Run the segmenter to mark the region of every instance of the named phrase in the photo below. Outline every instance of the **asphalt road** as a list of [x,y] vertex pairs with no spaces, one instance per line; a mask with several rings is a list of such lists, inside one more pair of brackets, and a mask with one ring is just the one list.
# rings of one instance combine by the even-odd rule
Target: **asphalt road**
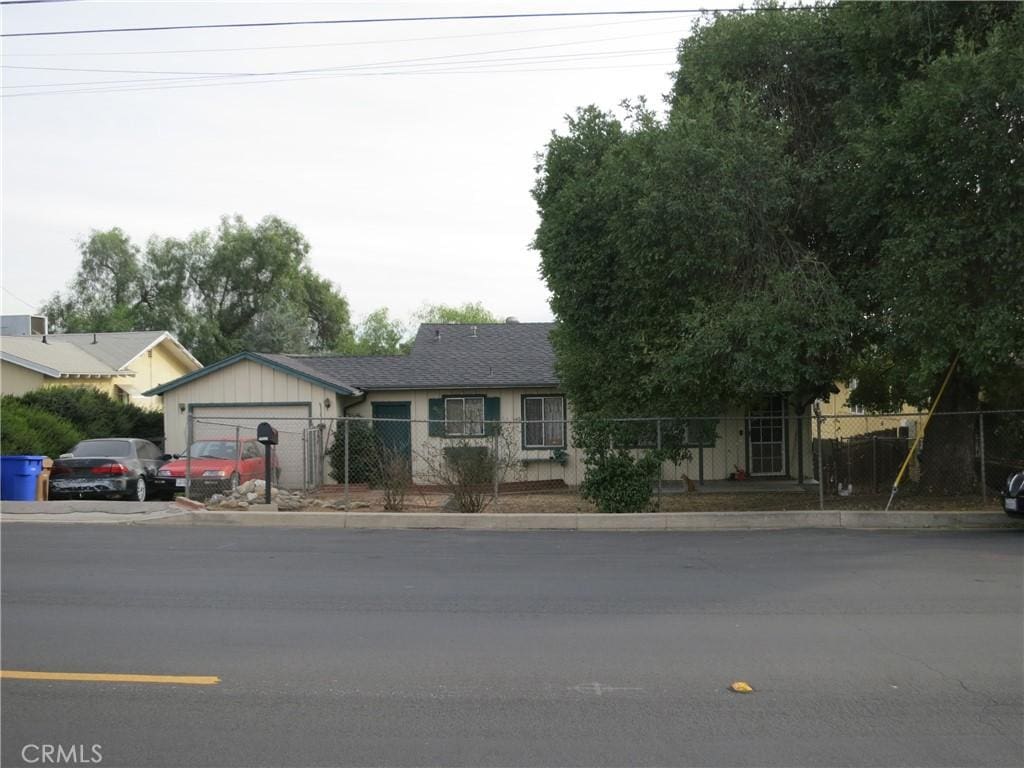
[[[936,533],[817,531],[738,533],[501,533],[10,525],[2,530],[2,663],[3,670],[219,676],[221,683],[209,686],[2,680],[2,762],[13,767],[42,754],[25,745],[76,745],[94,763],[98,745],[104,766],[535,765],[866,766],[1018,766],[1024,763],[1024,535],[1020,532]],[[756,690],[746,696],[726,690],[733,680],[747,680]]]

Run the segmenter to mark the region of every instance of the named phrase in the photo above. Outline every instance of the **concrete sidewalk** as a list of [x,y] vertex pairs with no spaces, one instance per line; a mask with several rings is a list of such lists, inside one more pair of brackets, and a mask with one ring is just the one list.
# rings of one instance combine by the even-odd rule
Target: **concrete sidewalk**
[[1024,519],[1015,520],[998,511],[783,511],[760,512],[738,511],[627,514],[549,513],[470,514],[426,512],[299,511],[253,510],[237,511],[209,510],[189,502],[158,502],[65,501],[59,502],[5,502],[0,509],[0,522],[137,524],[198,526],[205,525],[264,527],[369,529],[449,529],[510,531],[521,530],[628,531],[823,529],[1024,529]]
[[0,522],[63,523],[85,523],[122,524],[155,521],[188,514],[191,510],[174,502],[144,502],[101,500],[67,500],[63,501],[5,501],[0,504]]

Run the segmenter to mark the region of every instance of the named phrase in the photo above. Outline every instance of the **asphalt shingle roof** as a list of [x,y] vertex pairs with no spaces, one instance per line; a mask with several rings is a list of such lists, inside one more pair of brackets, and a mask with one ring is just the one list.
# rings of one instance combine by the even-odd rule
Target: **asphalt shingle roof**
[[406,356],[364,357],[286,355],[260,355],[279,364],[329,381],[363,390],[464,388],[481,387],[546,387],[559,385],[554,369],[555,357],[549,338],[554,323],[503,323],[499,324],[424,324],[420,326],[410,354]]
[[9,336],[0,338],[0,356],[16,364],[24,362],[37,369],[45,369],[48,376],[102,376],[109,377],[123,375],[130,372],[121,371],[71,343],[56,341],[50,335],[44,344],[42,336]]
[[125,366],[164,335],[165,331],[139,331],[133,332],[73,333],[50,334],[47,337],[48,341],[69,343],[76,346],[112,368],[119,369]]

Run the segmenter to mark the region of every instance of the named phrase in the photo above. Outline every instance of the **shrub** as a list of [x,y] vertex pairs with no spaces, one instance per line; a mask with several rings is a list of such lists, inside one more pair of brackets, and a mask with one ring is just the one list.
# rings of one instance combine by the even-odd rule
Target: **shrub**
[[7,455],[42,455],[54,458],[68,451],[84,437],[69,421],[37,407],[27,405],[17,398],[8,396],[3,398],[0,404],[0,453]]
[[636,513],[648,511],[652,508],[653,485],[660,470],[660,462],[654,451],[643,452],[638,458],[624,450],[610,450],[587,456],[585,476],[579,491],[583,497],[594,502],[602,513]]
[[497,429],[494,435],[482,444],[479,440],[465,439],[447,441],[443,444],[430,443],[416,454],[425,469],[424,476],[428,481],[444,488],[451,496],[451,505],[460,513],[480,513],[493,501],[495,482],[500,483],[510,478],[514,479],[521,470],[518,450],[514,440],[514,430]]
[[135,405],[118,402],[108,395],[90,387],[68,387],[54,386],[43,388],[26,394],[17,399],[25,404],[45,411],[68,421],[80,432],[84,439],[110,437],[135,437],[162,443],[163,433],[163,413],[144,410]]
[[[349,482],[375,484],[380,480],[379,476],[383,457],[383,445],[379,436],[368,422],[350,421],[348,430],[349,446]],[[339,421],[335,438],[328,450],[328,455],[330,467],[329,474],[337,483],[343,483],[345,479],[345,440],[344,423]]]

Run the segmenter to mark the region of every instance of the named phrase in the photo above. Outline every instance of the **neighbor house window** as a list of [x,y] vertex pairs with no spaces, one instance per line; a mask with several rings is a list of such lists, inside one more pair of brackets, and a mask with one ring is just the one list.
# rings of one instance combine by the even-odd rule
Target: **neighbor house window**
[[565,404],[564,397],[560,396],[528,396],[523,398],[523,443],[525,448],[559,448],[565,446]]
[[484,397],[451,397],[444,400],[445,408],[445,434],[449,436],[484,436]]

